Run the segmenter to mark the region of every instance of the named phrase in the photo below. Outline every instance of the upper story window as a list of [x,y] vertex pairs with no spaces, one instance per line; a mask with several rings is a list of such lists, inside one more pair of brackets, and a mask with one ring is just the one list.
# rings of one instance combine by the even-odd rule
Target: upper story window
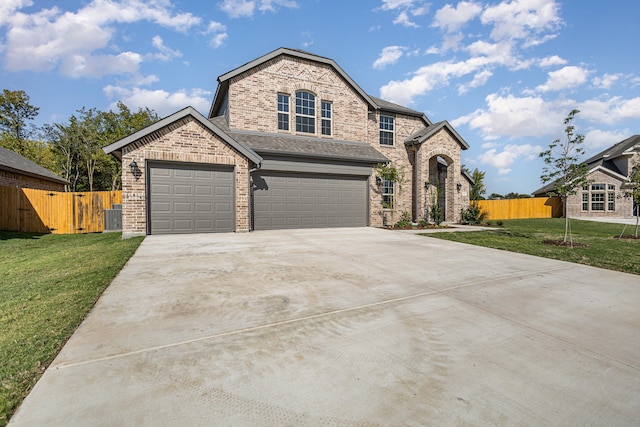
[[321,106],[321,135],[332,135],[332,102],[322,101]]
[[384,145],[393,146],[394,144],[394,117],[390,116],[380,116],[379,122],[380,126],[380,145]]
[[279,130],[284,130],[289,131],[289,95],[283,94],[278,94],[277,101],[277,107],[278,111],[277,124]]
[[309,92],[304,91],[296,92],[296,132],[315,133],[315,95]]

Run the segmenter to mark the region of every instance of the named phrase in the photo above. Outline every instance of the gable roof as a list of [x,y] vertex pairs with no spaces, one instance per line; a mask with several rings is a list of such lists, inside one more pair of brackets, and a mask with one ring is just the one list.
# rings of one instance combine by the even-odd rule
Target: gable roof
[[24,175],[49,181],[61,184],[70,184],[68,181],[60,177],[54,173],[17,153],[2,147],[0,147],[0,170],[5,170],[10,172]]
[[190,116],[192,117],[208,129],[250,160],[257,164],[262,163],[262,158],[256,153],[244,144],[233,139],[212,122],[208,120],[200,113],[192,107],[187,107],[147,127],[103,148],[103,151],[108,154],[112,154],[121,161],[122,157],[122,148],[163,128],[185,117]]
[[[588,166],[590,174],[598,170],[622,180],[627,179],[616,165],[613,160],[622,156],[632,155],[636,152],[640,152],[640,135],[634,135],[606,149],[583,162]],[[532,195],[545,195],[554,190],[556,182],[552,182],[534,191]]]
[[355,142],[304,136],[268,133],[264,132],[237,130],[230,130],[224,117],[216,117],[209,120],[235,140],[244,144],[259,154],[275,154],[289,156],[303,156],[307,158],[325,158],[337,160],[346,160],[367,163],[385,163],[389,161],[385,156],[370,145],[362,142]]
[[[600,162],[606,167],[605,163],[609,160],[625,155],[632,155],[634,151],[640,151],[640,135],[634,135],[608,148],[588,159],[584,163],[590,165],[594,163]],[[608,162],[612,165],[614,163]]]
[[271,52],[230,71],[218,77],[218,86],[209,113],[209,118],[213,118],[220,108],[225,98],[228,91],[230,79],[280,56],[284,55],[320,63],[330,66],[358,93],[373,110],[380,110],[405,114],[422,118],[429,126],[431,122],[424,113],[368,95],[333,59],[328,58],[300,50],[282,47]]
[[411,146],[422,143],[442,129],[447,129],[454,137],[462,147],[465,150],[469,148],[469,144],[465,141],[449,123],[445,120],[428,126],[421,129],[415,133],[409,136],[405,141],[405,145]]

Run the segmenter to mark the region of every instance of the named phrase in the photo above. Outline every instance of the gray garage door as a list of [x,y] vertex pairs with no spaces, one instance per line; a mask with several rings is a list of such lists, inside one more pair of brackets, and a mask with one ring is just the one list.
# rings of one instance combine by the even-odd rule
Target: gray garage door
[[234,231],[235,226],[234,205],[234,188],[233,169],[229,167],[199,164],[150,164],[149,175],[149,204],[150,234],[202,233]]
[[256,230],[296,228],[347,227],[367,226],[367,177],[355,177],[265,172],[254,173],[254,226]]

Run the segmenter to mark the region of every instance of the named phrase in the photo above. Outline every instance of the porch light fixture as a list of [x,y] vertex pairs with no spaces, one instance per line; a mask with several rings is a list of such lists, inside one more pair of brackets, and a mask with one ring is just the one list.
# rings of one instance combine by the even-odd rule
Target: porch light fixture
[[461,183],[457,183],[456,185],[458,193],[459,192],[460,192],[462,188],[462,184]]
[[376,187],[377,185],[378,187],[382,185],[382,178],[380,176],[376,176],[375,181],[376,183]]
[[135,160],[133,160],[129,165],[131,173],[134,175],[136,174],[138,170],[138,166]]
[[428,190],[430,185],[429,181],[425,181],[424,184],[425,191],[426,190]]

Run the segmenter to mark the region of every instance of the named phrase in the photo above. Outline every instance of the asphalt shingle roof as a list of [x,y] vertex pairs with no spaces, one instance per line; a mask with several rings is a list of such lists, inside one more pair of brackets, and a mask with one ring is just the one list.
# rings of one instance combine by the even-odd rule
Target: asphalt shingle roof
[[0,169],[16,173],[20,173],[25,175],[59,183],[66,184],[70,183],[54,173],[17,153],[2,147],[0,147]]
[[374,163],[387,162],[387,158],[369,144],[357,142],[334,140],[322,138],[298,136],[249,131],[229,130],[224,117],[217,117],[209,120],[233,139],[247,146],[259,154],[269,153],[273,154],[296,155],[310,157],[331,158],[335,159]]

